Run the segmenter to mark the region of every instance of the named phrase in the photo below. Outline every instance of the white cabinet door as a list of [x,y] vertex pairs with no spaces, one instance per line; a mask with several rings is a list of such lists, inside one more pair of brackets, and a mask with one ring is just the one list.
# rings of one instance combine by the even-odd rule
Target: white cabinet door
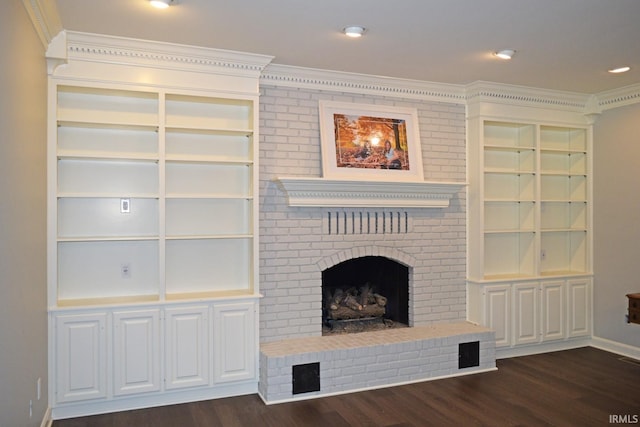
[[209,344],[208,305],[165,309],[165,316],[165,389],[177,389],[198,386],[209,385]]
[[567,281],[568,302],[568,333],[569,337],[585,336],[590,334],[591,328],[591,292],[590,279],[586,278],[584,279],[575,279]]
[[484,288],[484,302],[485,318],[483,324],[495,332],[496,343],[496,347],[510,346],[511,342],[510,334],[511,332],[510,322],[511,324],[511,290],[510,285],[491,285]]
[[133,311],[113,312],[113,344],[114,388],[114,395],[125,395],[137,393],[156,391],[160,390],[160,362],[159,309],[154,309]]
[[565,287],[563,281],[551,281],[541,283],[541,296],[542,300],[541,307],[541,317],[542,341],[560,340],[565,338]]
[[56,379],[56,395],[55,400],[59,403],[102,398],[107,397],[107,366],[106,362],[107,346],[107,313],[92,313],[88,314],[58,315],[54,317],[56,341],[55,345],[56,371],[53,375]]
[[539,342],[539,336],[538,327],[539,323],[538,292],[538,282],[531,283],[521,283],[513,285],[513,304],[514,326],[514,344],[529,344]]
[[256,375],[256,345],[255,303],[216,304],[213,309],[214,317],[214,379],[215,383],[253,379]]

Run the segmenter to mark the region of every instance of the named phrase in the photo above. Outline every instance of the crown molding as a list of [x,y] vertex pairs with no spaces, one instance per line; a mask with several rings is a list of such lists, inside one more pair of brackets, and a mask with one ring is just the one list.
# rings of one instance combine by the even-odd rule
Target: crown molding
[[21,0],[26,10],[45,49],[46,49],[53,38],[62,30],[62,26],[56,4],[57,3],[53,1],[37,0]]
[[467,85],[459,85],[359,74],[273,64],[268,64],[260,78],[261,85],[268,85],[329,91],[410,99],[414,99],[461,104],[479,103],[483,102],[561,110],[580,113],[594,113],[589,108],[591,95],[579,93],[544,89],[482,81],[478,81]]
[[273,56],[210,48],[63,30],[54,32],[61,27],[54,2],[42,0],[22,0],[42,40],[48,45],[46,54],[50,74],[60,65],[71,60],[153,67],[157,68],[244,77],[259,79],[260,85],[299,88],[407,99],[414,99],[457,104],[468,106],[483,103],[527,107],[584,114],[590,120],[595,119],[602,111],[640,102],[640,84],[633,85],[596,94],[585,94],[481,81],[463,85],[441,83],[291,66],[271,63]]
[[588,106],[590,95],[578,93],[544,89],[513,85],[482,81],[477,81],[466,86],[467,99],[468,103],[480,103],[484,102],[505,104],[522,106],[527,107],[536,107],[577,112],[584,112]]
[[274,58],[271,56],[169,43],[96,34],[68,31],[63,31],[64,36],[55,36],[47,51],[47,58],[62,60],[73,60],[160,68],[177,70],[250,77],[258,78],[267,64]]
[[268,85],[352,93],[400,98],[428,100],[460,104],[466,103],[464,86],[388,77],[306,68],[275,64],[269,64],[261,75],[261,85]]
[[599,109],[602,111],[634,104],[640,103],[640,83],[608,91],[601,92],[596,95]]

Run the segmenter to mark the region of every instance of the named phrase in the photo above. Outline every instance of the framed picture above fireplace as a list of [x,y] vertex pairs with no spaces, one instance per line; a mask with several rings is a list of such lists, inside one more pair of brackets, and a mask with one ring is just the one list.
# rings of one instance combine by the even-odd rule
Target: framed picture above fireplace
[[319,101],[323,177],[329,179],[342,179],[392,181],[424,181],[422,157],[416,109],[390,106],[346,103],[327,101]]

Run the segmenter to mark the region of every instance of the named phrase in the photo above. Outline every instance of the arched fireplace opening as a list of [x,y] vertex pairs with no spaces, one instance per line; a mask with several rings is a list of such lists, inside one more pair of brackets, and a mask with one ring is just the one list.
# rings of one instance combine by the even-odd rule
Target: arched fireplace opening
[[358,332],[394,327],[408,326],[409,289],[409,268],[403,264],[383,256],[366,256],[347,260],[322,271],[323,319],[323,335],[335,333]]

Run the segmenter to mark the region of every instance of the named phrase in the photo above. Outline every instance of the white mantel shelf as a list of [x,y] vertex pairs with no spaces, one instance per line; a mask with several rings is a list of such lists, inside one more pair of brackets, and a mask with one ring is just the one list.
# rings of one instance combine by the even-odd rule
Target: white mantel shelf
[[289,206],[302,207],[388,207],[445,208],[449,206],[452,197],[468,184],[457,182],[409,181],[411,182],[346,180],[306,177],[279,177],[274,180],[287,195]]

